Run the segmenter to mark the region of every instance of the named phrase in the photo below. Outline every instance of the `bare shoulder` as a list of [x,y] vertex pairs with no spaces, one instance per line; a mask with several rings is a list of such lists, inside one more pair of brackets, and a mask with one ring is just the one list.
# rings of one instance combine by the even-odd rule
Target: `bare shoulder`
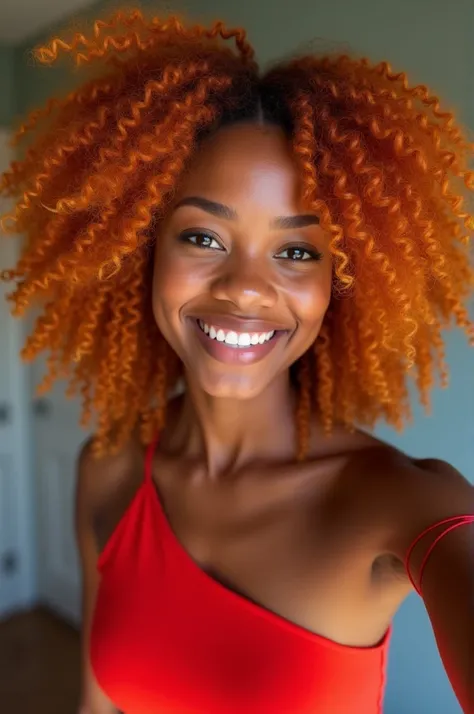
[[[124,502],[129,501],[144,478],[144,462],[145,450],[139,439],[138,434],[134,432],[126,444],[116,453],[97,458],[93,452],[93,436],[85,441],[78,455],[77,468],[77,476],[76,503],[82,503],[92,513],[114,510],[117,504],[119,511]],[[178,393],[169,402],[167,415],[169,424],[173,425],[180,413],[183,400],[182,394]]]
[[446,519],[458,516],[474,514],[474,486],[453,466],[447,462],[436,458],[416,459],[391,446],[381,443],[378,447],[367,452],[369,470],[368,481],[373,496],[369,499],[378,510],[385,525],[386,549],[402,560],[406,556],[408,548],[417,536],[429,527]]
[[472,506],[473,485],[453,466],[447,462],[436,458],[417,459],[384,441],[362,431],[355,431],[346,441],[351,471],[355,465],[358,476],[363,474],[362,484],[367,478],[376,500],[393,501],[394,508],[398,505],[408,506],[407,501],[413,501],[417,509],[422,501],[433,505],[440,502],[446,506],[454,501],[455,508],[460,502],[465,507]]
[[129,478],[130,474],[134,469],[140,456],[140,448],[134,438],[117,453],[99,457],[95,456],[93,452],[93,436],[83,443],[78,456],[77,469],[77,484],[79,489],[86,493],[92,502],[100,502],[104,495],[108,495],[110,491],[115,489],[123,479]]
[[77,465],[76,490],[76,520],[88,521],[93,530],[97,531],[96,524],[102,530],[101,523],[111,523],[110,527],[105,527],[106,531],[111,529],[119,511],[124,509],[136,490],[142,477],[143,448],[134,437],[117,453],[98,458],[93,454],[93,439],[89,438],[82,446],[78,456]]
[[352,434],[341,431],[334,437],[334,453],[343,455],[342,461],[343,465],[339,479],[342,488],[338,490],[350,504],[358,520],[371,524],[377,537],[381,537],[383,549],[400,554],[419,533],[434,523],[453,516],[474,514],[474,487],[455,467],[445,461],[434,458],[416,459],[391,445],[363,431],[356,431]]

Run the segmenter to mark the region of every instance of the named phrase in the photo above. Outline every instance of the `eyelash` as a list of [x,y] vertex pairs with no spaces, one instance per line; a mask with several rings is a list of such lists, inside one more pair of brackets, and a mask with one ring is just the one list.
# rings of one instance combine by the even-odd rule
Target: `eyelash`
[[[224,250],[217,239],[210,234],[200,231],[190,231],[180,235],[179,240],[184,243],[189,243],[203,250],[217,250],[222,251]],[[278,260],[289,260],[292,262],[305,262],[318,261],[322,259],[322,254],[313,247],[308,247],[296,244],[285,246],[280,252],[280,254],[291,251],[292,250],[299,251],[310,256],[309,258],[303,259],[279,258],[275,256]],[[208,245],[201,245],[190,239],[199,237],[203,237],[215,242],[220,247],[218,248],[212,247]]]
[[180,234],[179,240],[184,243],[190,243],[195,246],[199,248],[204,249],[216,250],[216,248],[212,248],[209,246],[204,246],[200,245],[196,242],[192,241],[191,238],[202,237],[208,238],[218,244],[219,246],[218,250],[224,250],[220,245],[219,241],[213,236],[203,231],[190,231]]
[[311,256],[305,259],[296,259],[296,260],[289,258],[276,258],[282,260],[289,260],[292,262],[305,262],[318,261],[322,259],[322,254],[314,248],[305,247],[295,244],[297,245],[290,245],[284,248],[280,252],[280,254],[291,251],[300,251],[304,254]]

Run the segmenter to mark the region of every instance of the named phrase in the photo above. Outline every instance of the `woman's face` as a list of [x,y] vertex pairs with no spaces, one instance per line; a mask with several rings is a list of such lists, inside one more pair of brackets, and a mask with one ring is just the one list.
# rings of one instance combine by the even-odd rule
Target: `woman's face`
[[256,396],[303,355],[316,339],[330,300],[332,269],[327,237],[319,226],[317,215],[309,213],[300,205],[298,176],[283,132],[279,128],[242,124],[222,129],[203,143],[179,190],[167,219],[161,227],[156,243],[153,289],[153,310],[159,329],[183,362],[189,379],[211,396],[244,399]]

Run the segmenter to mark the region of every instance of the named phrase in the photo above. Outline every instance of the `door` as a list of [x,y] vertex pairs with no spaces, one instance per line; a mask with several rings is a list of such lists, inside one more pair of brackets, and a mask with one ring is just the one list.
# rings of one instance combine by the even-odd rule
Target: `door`
[[[59,614],[75,624],[80,623],[81,599],[80,572],[74,530],[74,499],[77,458],[81,445],[89,434],[79,426],[80,404],[78,399],[66,398],[67,382],[59,381],[54,384],[50,392],[43,396],[35,396],[32,402],[35,469],[37,482],[37,531],[39,551],[38,556],[38,583],[39,599]],[[36,395],[36,388],[46,372],[47,354],[43,354],[31,365],[31,393]],[[33,329],[36,316],[32,313],[27,320],[28,332]]]
[[[80,620],[80,575],[74,533],[74,496],[77,455],[81,445],[87,434],[78,426],[80,410],[78,400],[68,400],[64,395],[65,383],[57,383],[48,395],[35,399],[33,403],[34,423],[35,460],[38,485],[38,541],[39,545],[38,574],[39,598],[60,615],[77,624]],[[44,373],[44,359],[34,364],[31,371],[33,386],[37,385]]]
[[[47,354],[43,354],[27,368],[27,407],[32,432],[28,439],[32,454],[32,469],[35,488],[34,495],[37,599],[73,623],[80,623],[80,580],[74,533],[74,521],[73,514],[76,462],[81,443],[88,435],[79,425],[80,405],[77,400],[66,399],[64,382],[55,384],[51,392],[41,397],[36,396],[36,388],[45,373]],[[31,333],[38,315],[31,310],[20,324],[23,335]],[[9,347],[16,365],[18,361],[16,356],[20,348],[15,332],[10,323],[7,333],[10,337],[15,334],[15,339]],[[6,520],[10,532],[9,539],[15,538],[15,517]],[[0,433],[5,433],[5,445],[15,442],[6,427],[2,431],[0,426]],[[3,379],[5,391],[12,378],[6,373]],[[1,398],[7,406],[12,400],[6,396]],[[12,513],[7,504],[4,509]],[[8,556],[12,549],[5,550]],[[12,490],[11,478],[8,486]],[[2,416],[0,407],[0,424]]]
[[[27,385],[28,381],[28,368],[20,363],[19,356],[23,326],[11,317],[8,303],[5,298],[12,287],[0,281],[0,618],[15,610],[30,606],[35,598],[34,565],[35,558],[34,541],[33,482],[31,476],[31,439],[29,426]],[[12,267],[16,261],[19,246],[17,238],[0,235],[0,269]],[[10,161],[11,150],[8,146],[8,133],[0,128],[0,172],[6,168]],[[0,215],[8,210],[8,204],[0,199]]]

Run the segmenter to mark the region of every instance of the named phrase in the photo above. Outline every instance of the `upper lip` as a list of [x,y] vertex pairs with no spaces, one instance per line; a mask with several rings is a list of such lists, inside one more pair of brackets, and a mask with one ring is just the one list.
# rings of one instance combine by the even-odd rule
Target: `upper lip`
[[221,328],[225,330],[231,330],[240,333],[253,333],[264,332],[289,330],[288,326],[283,325],[279,323],[248,317],[242,317],[229,314],[214,314],[205,313],[197,315],[191,317],[200,320],[210,326],[212,325],[217,328]]

